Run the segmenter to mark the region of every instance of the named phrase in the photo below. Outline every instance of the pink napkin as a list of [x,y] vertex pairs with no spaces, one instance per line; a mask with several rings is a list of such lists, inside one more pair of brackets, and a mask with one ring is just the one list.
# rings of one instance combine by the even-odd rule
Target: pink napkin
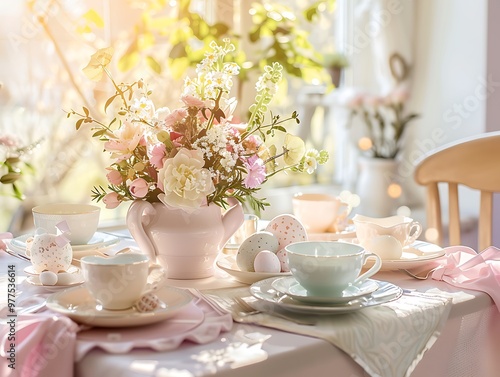
[[70,319],[47,310],[41,313],[18,316],[15,320],[16,324],[15,341],[15,369],[9,368],[10,347],[9,332],[10,326],[3,326],[0,331],[0,377],[34,377],[73,376],[74,363],[82,359],[88,351],[96,347],[111,353],[124,353],[136,348],[147,348],[159,351],[175,349],[185,341],[203,344],[216,339],[220,333],[231,330],[233,323],[231,314],[219,312],[203,300],[197,298],[171,318],[153,325],[124,328],[96,328],[80,327]]
[[[16,324],[15,341],[9,340],[10,332],[10,326],[3,326],[0,332],[1,345],[0,352],[0,375],[6,377],[10,376],[23,377],[73,376],[73,357],[78,326],[68,318],[47,312],[42,314],[30,315],[23,315],[11,318],[15,319]],[[9,368],[9,364],[14,360],[16,369]]]
[[500,249],[492,246],[478,254],[471,248],[464,246],[452,246],[445,248],[445,256],[439,259],[439,265],[432,274],[432,279],[444,281],[454,286],[466,289],[482,291],[490,295],[500,312]]

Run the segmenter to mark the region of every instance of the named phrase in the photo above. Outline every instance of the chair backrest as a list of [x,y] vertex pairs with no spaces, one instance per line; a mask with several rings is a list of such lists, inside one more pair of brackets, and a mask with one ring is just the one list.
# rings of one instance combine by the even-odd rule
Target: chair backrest
[[480,200],[478,234],[479,252],[492,244],[492,227],[493,193],[500,192],[500,132],[489,132],[455,142],[433,151],[422,158],[416,166],[415,177],[416,182],[427,187],[426,205],[427,227],[437,231],[436,243],[442,244],[442,227],[441,210],[438,183],[447,183],[449,195],[449,239],[450,245],[460,245],[461,241],[458,185],[464,185],[480,191]]

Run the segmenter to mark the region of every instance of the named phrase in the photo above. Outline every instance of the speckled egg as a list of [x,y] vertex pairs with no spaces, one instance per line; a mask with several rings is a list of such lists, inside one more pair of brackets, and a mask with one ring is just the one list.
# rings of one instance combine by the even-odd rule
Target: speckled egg
[[73,255],[71,244],[68,243],[63,246],[58,246],[56,242],[56,235],[44,233],[46,234],[35,235],[31,243],[29,252],[32,264],[36,272],[40,273],[44,271],[50,271],[56,274],[61,271],[67,271],[71,264]]
[[236,261],[238,268],[242,271],[254,272],[254,262],[255,258],[260,251],[265,250],[275,253],[279,250],[279,245],[278,238],[269,232],[262,231],[253,234],[244,240],[241,244],[236,255]]
[[266,227],[265,230],[272,233],[278,238],[279,244],[279,250],[292,243],[304,241],[307,241],[307,233],[305,228],[299,220],[295,216],[287,214],[279,215],[272,219]]
[[258,253],[255,258],[254,263],[254,268],[255,272],[266,273],[277,273],[281,272],[281,264],[276,254],[272,252],[267,250],[263,250]]
[[276,254],[280,262],[281,272],[290,272],[290,269],[288,263],[287,254],[286,249],[281,249]]

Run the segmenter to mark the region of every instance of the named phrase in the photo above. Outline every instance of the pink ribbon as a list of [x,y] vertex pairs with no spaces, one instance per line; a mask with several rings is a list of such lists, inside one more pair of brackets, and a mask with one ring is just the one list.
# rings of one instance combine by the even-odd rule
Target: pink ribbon
[[432,275],[432,279],[444,281],[454,286],[466,289],[482,291],[488,294],[493,300],[500,312],[500,249],[492,246],[484,250],[479,254],[469,247],[463,246],[453,246],[445,248],[445,255],[441,260],[440,266],[436,268]]
[[55,241],[58,247],[63,247],[71,241],[66,237],[67,234],[71,234],[69,227],[66,221],[62,221],[55,226],[56,227],[57,235],[55,239]]

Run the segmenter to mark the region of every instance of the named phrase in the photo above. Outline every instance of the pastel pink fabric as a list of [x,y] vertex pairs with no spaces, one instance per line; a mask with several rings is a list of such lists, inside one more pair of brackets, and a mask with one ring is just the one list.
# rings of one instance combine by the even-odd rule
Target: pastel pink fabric
[[73,362],[78,326],[67,317],[56,316],[49,312],[41,314],[18,316],[16,320],[15,347],[15,369],[9,368],[9,359],[11,343],[8,338],[10,326],[2,326],[0,333],[1,340],[0,359],[0,375],[6,377],[14,376],[19,377],[36,377],[73,376]]
[[153,325],[113,329],[80,327],[67,317],[56,315],[48,310],[41,313],[17,316],[16,321],[15,369],[8,368],[10,347],[9,334],[10,326],[3,326],[0,330],[0,377],[50,377],[59,376],[72,377],[74,370],[74,362],[81,360],[92,348],[100,348],[110,353],[124,353],[136,348],[148,348],[158,351],[163,351],[178,348],[185,340],[201,344],[210,342],[217,338],[221,332],[231,331],[233,323],[231,313],[220,313],[203,300],[198,299],[183,308],[175,317]]
[[493,300],[500,312],[500,249],[492,246],[484,250],[480,253],[476,253],[473,249],[465,246],[453,246],[445,248],[445,256],[439,259],[439,266],[432,274],[432,279],[444,281],[454,286],[466,289],[482,291],[488,294]]

